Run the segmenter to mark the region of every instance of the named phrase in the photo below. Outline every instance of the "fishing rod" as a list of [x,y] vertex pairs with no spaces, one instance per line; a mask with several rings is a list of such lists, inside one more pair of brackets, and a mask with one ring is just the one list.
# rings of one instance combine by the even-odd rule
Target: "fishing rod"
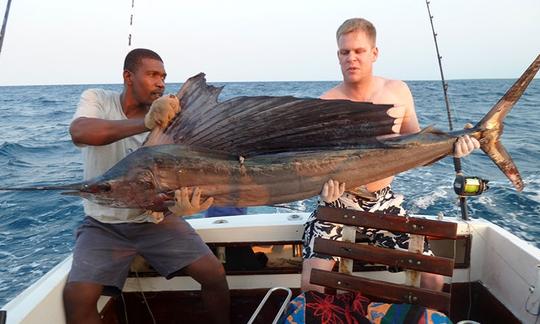
[[134,9],[134,4],[135,0],[132,0],[131,6],[130,19],[129,25],[128,42],[128,47],[129,49],[132,45],[133,27]]
[[1,54],[2,46],[5,34],[9,12],[11,4],[11,0],[8,0],[4,17],[2,27],[0,31],[0,52]]
[[[462,219],[469,220],[466,196],[478,195],[488,188],[487,185],[487,181],[477,177],[466,177],[463,175],[460,158],[453,157],[454,169],[456,173],[456,177],[454,183],[454,189],[459,198]],[[454,130],[453,129],[452,119],[448,94],[448,84],[445,79],[442,64],[442,57],[439,50],[437,38],[437,33],[435,32],[433,20],[434,16],[431,14],[430,5],[430,1],[426,0],[426,4],[430,21],[434,41],[438,62],[444,96],[448,122],[450,131]]]

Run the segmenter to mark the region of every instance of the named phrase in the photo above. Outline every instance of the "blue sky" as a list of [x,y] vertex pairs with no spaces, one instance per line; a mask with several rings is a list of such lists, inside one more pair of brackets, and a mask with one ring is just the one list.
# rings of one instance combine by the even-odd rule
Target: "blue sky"
[[[351,17],[365,17],[377,26],[380,57],[375,66],[375,74],[392,78],[408,80],[425,80],[440,79],[425,1],[421,0],[336,1],[296,0],[250,1],[246,0],[212,1],[135,0],[133,35],[133,46],[155,49],[165,61],[169,82],[180,82],[199,72],[206,72],[208,81],[340,80],[336,54],[335,31],[342,21]],[[13,0],[0,61],[0,85],[107,83],[120,83],[123,58],[128,49],[127,44],[131,0],[53,1]],[[540,0],[432,0],[431,4],[447,79],[490,78],[517,78],[540,52]],[[0,0],[0,19],[3,15],[7,0]]]

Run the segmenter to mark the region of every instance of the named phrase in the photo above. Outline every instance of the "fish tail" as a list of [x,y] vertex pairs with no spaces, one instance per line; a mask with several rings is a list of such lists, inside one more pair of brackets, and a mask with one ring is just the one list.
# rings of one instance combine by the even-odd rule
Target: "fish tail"
[[503,123],[504,119],[519,99],[540,68],[540,54],[516,82],[512,86],[506,93],[474,128],[480,130],[479,141],[482,149],[508,178],[517,190],[521,191],[524,186],[522,179],[518,170],[512,159],[499,140],[503,132]]

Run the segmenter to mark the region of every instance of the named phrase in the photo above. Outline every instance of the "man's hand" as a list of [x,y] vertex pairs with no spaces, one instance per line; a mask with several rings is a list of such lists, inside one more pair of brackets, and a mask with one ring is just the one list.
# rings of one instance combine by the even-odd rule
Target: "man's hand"
[[170,94],[161,97],[155,100],[152,104],[147,114],[145,115],[144,122],[146,128],[151,129],[155,128],[157,126],[161,128],[166,128],[169,123],[175,116],[180,110],[180,106],[178,98],[174,95]]
[[320,199],[327,203],[331,203],[335,201],[344,193],[345,189],[345,183],[339,183],[338,181],[330,179],[324,184],[320,195]]
[[168,208],[174,215],[179,216],[186,216],[194,214],[203,211],[207,209],[212,205],[213,201],[213,197],[207,198],[201,205],[200,202],[201,191],[197,186],[193,191],[190,201],[189,197],[190,191],[187,187],[184,187],[179,190],[175,190],[175,205]]
[[400,133],[402,125],[404,121],[406,109],[407,108],[403,105],[395,105],[389,109],[388,108],[387,113],[390,117],[395,118],[393,127],[392,128],[393,133],[398,134]]
[[460,137],[459,137],[455,144],[454,145],[454,157],[459,158],[460,158],[464,157],[468,155],[475,149],[476,149],[480,148],[480,144],[478,140],[476,138],[468,136],[469,135],[465,135]]

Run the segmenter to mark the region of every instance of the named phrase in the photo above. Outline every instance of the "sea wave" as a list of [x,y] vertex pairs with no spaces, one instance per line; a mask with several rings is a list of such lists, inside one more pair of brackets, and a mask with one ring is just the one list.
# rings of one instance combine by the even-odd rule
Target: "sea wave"
[[[80,151],[71,143],[67,129],[80,96],[86,85],[70,86],[1,87],[0,100],[0,187],[74,182],[82,178],[82,161]],[[0,267],[0,306],[22,290],[70,253],[73,245],[73,233],[83,218],[81,199],[63,196],[55,192],[0,192],[0,261],[19,271],[7,272],[6,267]],[[462,160],[464,174],[490,179],[490,189],[480,196],[467,199],[471,217],[483,217],[538,246],[540,239],[540,172],[538,168],[540,157],[540,145],[536,139],[536,131],[540,126],[537,110],[540,105],[540,82],[534,79],[521,100],[507,117],[502,142],[520,170],[526,186],[522,193],[516,192],[507,179],[484,153],[479,151]],[[451,159],[443,159],[435,164],[399,174],[393,183],[394,190],[405,195],[404,207],[414,214],[443,214],[448,217],[460,217],[460,208],[452,187],[455,174]],[[515,80],[450,80],[449,84],[455,129],[470,121],[477,123],[506,91]],[[317,97],[338,82],[254,82],[250,83],[219,83],[224,87],[220,100],[243,95],[294,95],[300,97]],[[413,81],[408,83],[414,96],[417,112],[421,125],[434,125],[442,130],[449,129],[440,81]],[[316,198],[289,204],[289,208],[267,206],[247,209],[249,214],[273,212],[310,211],[315,208]],[[122,85],[91,85],[120,91]],[[168,84],[166,90],[176,92],[180,84]]]

